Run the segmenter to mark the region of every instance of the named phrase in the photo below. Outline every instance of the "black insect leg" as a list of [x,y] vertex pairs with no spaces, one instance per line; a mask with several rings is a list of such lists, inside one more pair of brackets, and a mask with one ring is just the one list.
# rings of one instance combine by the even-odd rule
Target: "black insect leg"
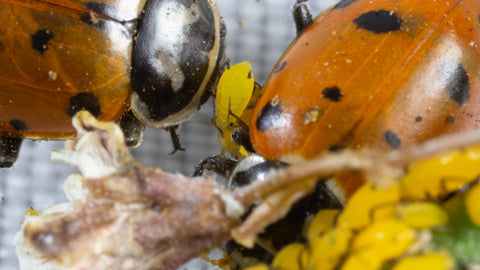
[[212,171],[225,178],[229,178],[232,172],[234,167],[237,165],[238,161],[219,155],[214,155],[216,156],[211,156],[204,159],[199,162],[195,167],[194,171],[193,176],[199,176],[203,175],[204,171]]
[[174,148],[172,152],[169,154],[173,154],[178,151],[183,151],[185,150],[181,145],[178,134],[177,135],[176,129],[179,127],[177,126],[171,126],[167,128],[170,134],[171,140]]
[[297,35],[299,35],[309,26],[313,23],[313,18],[309,8],[308,3],[307,5],[308,0],[297,0],[295,5],[292,8],[292,12],[294,20],[296,27]]
[[255,150],[254,150],[250,140],[249,133],[249,126],[239,117],[229,111],[229,114],[237,120],[239,126],[233,129],[233,131],[231,135],[232,137],[233,142],[240,146],[243,146],[247,151],[251,153],[255,153]]

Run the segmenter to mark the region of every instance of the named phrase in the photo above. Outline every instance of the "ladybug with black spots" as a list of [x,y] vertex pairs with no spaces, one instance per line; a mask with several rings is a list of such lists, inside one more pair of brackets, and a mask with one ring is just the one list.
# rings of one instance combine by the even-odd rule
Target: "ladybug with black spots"
[[65,139],[75,135],[70,119],[80,110],[87,110],[100,120],[119,121],[126,134],[127,144],[134,145],[138,143],[145,125],[152,127],[167,128],[173,133],[173,127],[187,120],[208,97],[224,64],[225,26],[213,0],[93,0],[37,0],[33,1],[15,0],[0,0],[0,58],[2,62],[0,69],[0,167],[11,167],[16,160],[22,139]]
[[332,149],[369,147],[392,149],[426,140],[444,133],[451,133],[478,127],[480,118],[480,0],[343,0],[313,20],[305,0],[298,0],[293,9],[298,34],[276,65],[264,84],[262,93],[256,105],[250,127],[250,136],[253,147],[257,153],[266,158],[290,163],[311,158],[326,150]]
[[277,63],[263,86],[263,91],[256,105],[250,127],[250,137],[252,145],[256,152],[267,159],[290,163],[311,158],[326,150],[368,147],[384,149],[393,149],[427,140],[440,134],[457,132],[479,127],[480,116],[480,0],[344,0],[313,19],[305,0],[298,0],[292,10],[297,26],[297,36]]

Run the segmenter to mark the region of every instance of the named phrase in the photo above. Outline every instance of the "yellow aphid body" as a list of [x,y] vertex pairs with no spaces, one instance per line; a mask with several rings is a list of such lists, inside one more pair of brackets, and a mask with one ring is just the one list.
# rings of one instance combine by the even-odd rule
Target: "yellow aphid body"
[[251,101],[255,84],[251,66],[248,62],[243,62],[229,67],[220,77],[216,94],[216,112],[215,123],[220,132],[219,139],[223,152],[227,151],[236,157],[246,156],[247,152],[243,147],[236,144],[232,139],[232,134],[236,127],[240,126],[239,119],[249,119],[250,115],[244,115]]
[[462,150],[457,150],[434,157],[412,163],[409,167],[407,173],[401,182],[402,196],[406,199],[422,199],[435,198],[441,195],[445,195],[470,182],[480,175],[480,146],[475,146]]

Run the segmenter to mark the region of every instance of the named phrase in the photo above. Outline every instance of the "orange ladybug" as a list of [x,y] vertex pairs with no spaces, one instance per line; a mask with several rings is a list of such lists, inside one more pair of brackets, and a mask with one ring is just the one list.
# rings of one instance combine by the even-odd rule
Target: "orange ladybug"
[[0,0],[0,56],[2,60],[0,82],[0,167],[9,167],[14,164],[22,139],[65,139],[75,135],[70,119],[78,110],[86,109],[101,120],[118,120],[122,117],[121,124],[126,132],[128,143],[134,145],[141,136],[143,125],[166,128],[177,125],[188,119],[209,96],[210,88],[216,81],[224,60],[225,28],[214,2],[210,0],[99,0],[93,1],[71,0]]
[[312,20],[305,0],[299,0],[293,10],[299,33],[278,62],[264,84],[262,94],[256,105],[250,127],[250,138],[254,149],[265,158],[289,163],[314,157],[321,152],[329,149],[370,147],[392,149],[426,140],[444,133],[451,133],[478,127],[480,118],[480,16],[480,0],[344,0]]

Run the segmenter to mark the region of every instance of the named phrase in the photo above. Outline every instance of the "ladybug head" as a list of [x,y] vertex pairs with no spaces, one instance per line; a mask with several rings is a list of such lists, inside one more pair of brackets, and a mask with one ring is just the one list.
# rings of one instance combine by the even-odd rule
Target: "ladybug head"
[[164,127],[178,124],[188,119],[198,108],[205,99],[212,82],[216,82],[223,59],[225,28],[218,12],[214,4],[209,0],[195,1],[190,0],[176,1],[167,1],[149,0],[145,6],[144,12],[138,27],[138,32],[132,53],[132,84],[133,94],[131,104],[132,109],[137,117],[146,125],[154,127]]

